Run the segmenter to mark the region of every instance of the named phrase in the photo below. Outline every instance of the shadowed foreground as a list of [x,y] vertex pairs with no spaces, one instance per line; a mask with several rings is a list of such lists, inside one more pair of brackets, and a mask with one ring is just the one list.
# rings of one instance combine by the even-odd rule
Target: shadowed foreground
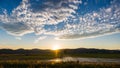
[[7,62],[3,61],[5,62],[0,62],[0,68],[120,68],[120,64],[116,63],[96,63],[82,62],[44,62],[30,61],[5,61]]

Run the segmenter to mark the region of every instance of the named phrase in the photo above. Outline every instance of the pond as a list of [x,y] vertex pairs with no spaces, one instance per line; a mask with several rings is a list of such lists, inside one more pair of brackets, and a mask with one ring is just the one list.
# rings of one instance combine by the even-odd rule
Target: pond
[[64,58],[59,58],[48,60],[48,61],[61,62],[72,62],[70,61],[75,62],[111,62],[120,63],[120,59],[115,59],[101,58],[88,58],[74,57],[62,57]]

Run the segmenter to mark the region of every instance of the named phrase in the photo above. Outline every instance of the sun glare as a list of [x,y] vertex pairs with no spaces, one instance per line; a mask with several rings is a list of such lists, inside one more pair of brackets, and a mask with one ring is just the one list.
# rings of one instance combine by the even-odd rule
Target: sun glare
[[60,48],[60,46],[58,45],[54,45],[52,48],[52,50],[59,50]]

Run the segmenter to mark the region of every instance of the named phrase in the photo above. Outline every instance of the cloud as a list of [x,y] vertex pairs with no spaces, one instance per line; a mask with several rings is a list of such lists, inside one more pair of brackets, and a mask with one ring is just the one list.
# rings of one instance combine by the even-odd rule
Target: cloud
[[[6,31],[10,34],[17,36],[23,36],[24,34],[33,33],[33,32],[37,35],[47,34],[52,35],[58,38],[59,39],[76,39],[94,37],[120,32],[120,7],[119,3],[120,3],[118,0],[111,1],[111,3],[110,5],[106,7],[102,7],[97,10],[93,10],[92,12],[88,12],[85,14],[80,14],[78,13],[83,11],[79,11],[79,7],[85,4],[81,1],[83,0],[22,0],[21,4],[14,9],[13,9],[11,14],[8,14],[7,10],[6,9],[2,11],[4,13],[0,14],[0,29],[2,29]],[[44,36],[39,38],[34,42],[36,43],[40,40],[47,38]],[[85,6],[89,5],[89,2],[84,2],[87,3]],[[92,11],[92,8],[91,9]]]
[[34,43],[37,43],[41,40],[45,39],[47,36],[40,36],[39,38],[34,41]]
[[15,39],[19,40],[23,40],[22,39],[21,37],[15,37]]
[[43,1],[39,0],[22,0],[21,4],[16,8],[14,9],[10,15],[8,15],[6,10],[3,11],[4,14],[1,14],[0,17],[0,22],[2,22],[2,28],[11,34],[19,35],[23,35],[28,33],[29,32],[41,33],[41,29],[43,29],[42,27],[47,24],[58,24],[60,22],[67,20],[68,17],[70,16],[74,17],[75,16],[71,13],[75,13],[76,8],[77,9],[79,3],[81,3],[77,0],[41,0]]
[[18,36],[21,36],[28,33],[32,33],[32,29],[23,23],[19,22],[17,23],[1,23],[1,29],[4,29],[2,30],[8,31],[9,35],[10,34]]
[[100,36],[109,35],[111,34],[120,32],[120,30],[118,31],[114,32],[116,31],[112,32],[114,31],[107,31],[102,33],[102,30],[101,32],[99,31],[90,33],[76,34],[65,34],[55,38],[55,39],[60,40],[64,39],[62,40],[68,39],[73,40],[71,39],[76,39],[76,40],[80,39],[93,38]]
[[69,24],[69,22],[66,26],[66,29],[64,29],[66,33],[63,34],[58,37],[57,39],[75,39],[88,38],[100,36],[111,34],[120,32],[120,7],[119,9],[120,5],[117,4],[119,3],[115,3],[118,1],[116,1],[112,3],[112,5],[106,8],[102,8],[98,11],[94,11],[90,13],[86,13],[85,15],[81,16],[79,16],[79,21],[77,21],[78,23],[76,24],[74,23],[75,21],[72,22],[75,24]]

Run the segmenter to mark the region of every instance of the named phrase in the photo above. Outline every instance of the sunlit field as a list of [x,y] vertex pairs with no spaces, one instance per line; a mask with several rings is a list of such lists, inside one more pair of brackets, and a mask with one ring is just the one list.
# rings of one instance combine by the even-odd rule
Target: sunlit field
[[[75,53],[70,52],[70,53],[65,50],[55,49],[51,49],[53,50],[49,50],[49,51],[45,52],[46,50],[43,50],[45,53],[33,54],[35,53],[29,54],[29,51],[26,55],[25,53],[20,54],[20,53],[26,51],[24,50],[20,50],[22,51],[17,54],[1,54],[0,57],[0,68],[42,68],[40,67],[45,68],[72,68],[70,67],[75,68],[119,68],[120,66],[120,58],[119,60],[120,56],[120,53],[79,53],[73,52]],[[37,50],[37,53],[42,51]],[[12,51],[15,53],[15,50]],[[1,52],[3,52],[2,49]],[[73,50],[75,50],[74,48]],[[101,52],[100,50],[99,52]],[[113,50],[112,52],[114,52]],[[5,53],[5,50],[4,51]]]

